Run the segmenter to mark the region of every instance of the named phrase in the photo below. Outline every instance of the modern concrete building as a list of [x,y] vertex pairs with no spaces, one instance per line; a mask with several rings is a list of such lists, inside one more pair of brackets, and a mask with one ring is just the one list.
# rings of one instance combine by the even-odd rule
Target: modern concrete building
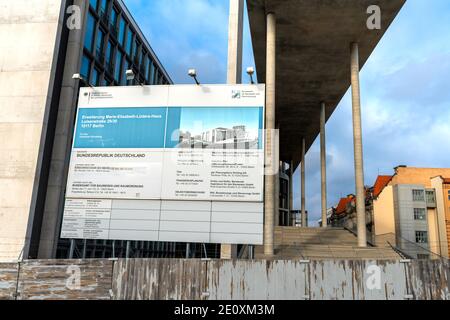
[[[0,259],[65,257],[78,250],[77,256],[92,257],[127,256],[132,249],[141,256],[154,251],[165,253],[178,250],[176,245],[137,242],[79,241],[70,243],[59,239],[78,90],[83,85],[166,84],[171,80],[121,0],[68,0],[18,1],[0,0],[0,35],[2,39],[0,55],[0,133],[1,164],[5,164],[0,173]],[[321,193],[322,215],[327,222],[326,141],[325,124],[350,86],[352,95],[355,160],[357,247],[367,246],[365,227],[364,188],[359,72],[404,4],[404,0],[247,0],[251,31],[259,83],[266,83],[266,160],[277,159],[271,162],[284,168],[265,177],[264,205],[265,211],[263,257],[273,258],[276,243],[275,228],[277,224],[290,225],[289,213],[294,209],[292,177],[295,168],[300,165],[302,174],[301,214],[302,226],[307,226],[305,183],[305,154],[319,134],[321,138]],[[242,58],[243,0],[232,1],[229,30],[228,84],[241,83]],[[371,28],[368,23],[374,14],[368,9],[374,5],[381,9],[380,27]],[[222,257],[236,257],[237,246],[223,245]],[[131,68],[136,76],[135,81],[129,82],[124,73]],[[354,239],[345,233],[342,237],[354,246]],[[73,78],[73,74],[80,74],[82,81]],[[279,128],[279,136],[273,132]],[[324,235],[327,240],[334,238]]]
[[[128,10],[121,0],[24,0],[18,1],[0,0],[0,183],[0,260],[9,260],[21,257],[41,258],[64,257],[68,249],[67,243],[59,241],[59,235],[77,99],[80,86],[88,85],[169,84],[171,80]],[[107,250],[111,250],[111,244],[97,243],[84,243],[79,250],[90,250],[91,257],[105,255]],[[134,81],[126,81],[126,69],[132,69],[136,77]],[[82,80],[73,79],[73,74],[81,74]],[[138,247],[133,242],[129,247]]]
[[450,237],[450,192],[450,180],[445,177],[450,177],[450,169],[414,168],[400,166],[395,169],[395,174],[391,176],[379,176],[375,183],[373,197],[373,232],[377,245],[382,246],[388,242],[396,246],[410,256],[417,258],[435,255],[449,257]]

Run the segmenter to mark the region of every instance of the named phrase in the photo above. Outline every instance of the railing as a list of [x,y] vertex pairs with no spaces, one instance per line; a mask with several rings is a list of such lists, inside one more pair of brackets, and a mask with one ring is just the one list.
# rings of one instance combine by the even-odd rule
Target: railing
[[[426,245],[421,245],[399,236],[395,236],[396,242],[395,247],[406,255],[413,259],[443,259],[448,260],[444,257],[443,256],[432,251],[427,247],[424,246]],[[432,243],[426,243],[427,246],[434,244]]]
[[407,259],[413,259],[430,260],[443,259],[448,260],[448,259],[430,249],[434,247],[439,248],[439,243],[435,242],[430,242],[426,244],[422,245],[419,244],[392,233],[380,235],[391,240],[386,240],[387,244],[398,253]]

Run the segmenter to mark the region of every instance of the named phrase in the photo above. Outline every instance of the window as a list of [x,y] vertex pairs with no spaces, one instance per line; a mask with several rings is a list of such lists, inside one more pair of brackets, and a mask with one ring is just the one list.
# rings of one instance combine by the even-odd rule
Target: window
[[426,209],[422,208],[414,208],[414,219],[416,220],[420,220],[422,221],[426,220]]
[[149,82],[151,85],[155,84],[154,77],[155,71],[155,67],[153,63],[151,61],[150,68],[150,73],[148,79],[149,77]]
[[91,63],[90,59],[85,55],[83,55],[81,68],[80,73],[83,78],[87,80],[88,79],[89,79]]
[[139,48],[139,44],[137,40],[137,37],[136,40],[133,45],[133,49],[132,52],[134,55],[134,57],[133,57],[136,64],[139,65],[139,53],[140,55]]
[[425,199],[424,190],[418,190],[414,189],[416,190],[412,190],[413,200],[414,201],[425,201]]
[[122,16],[120,19],[119,32],[119,39],[118,39],[121,45],[123,46],[125,41],[125,35],[126,23]]
[[127,59],[125,59],[123,65],[123,71],[121,75],[121,85],[127,85],[126,73],[126,70],[130,69],[129,68],[130,64]]
[[88,16],[86,30],[85,41],[85,45],[84,43],[85,48],[91,52],[92,52],[94,39],[95,23],[96,22],[94,17],[89,12]]
[[426,199],[427,203],[434,204],[432,203],[436,203],[435,196],[435,192],[431,190],[427,190],[426,193]]
[[110,24],[110,28],[112,31],[115,37],[117,37],[117,23],[118,13],[116,9],[114,7],[113,10],[111,12]]
[[118,82],[120,82],[121,78],[121,69],[122,57],[122,53],[119,51],[118,50],[116,55],[115,72],[115,80]]
[[133,40],[133,34],[131,28],[128,28],[126,44],[126,50],[127,54],[131,57],[134,49],[132,48]]
[[150,63],[149,57],[146,54],[144,61],[144,75],[145,75],[144,77],[148,80],[149,71]]
[[101,0],[100,13],[102,15],[106,15],[106,14],[108,10],[108,0]]
[[426,231],[416,231],[415,233],[416,239],[416,243],[423,244],[427,244],[428,242],[428,232]]
[[93,9],[96,10],[97,10],[98,0],[90,0],[90,4]]
[[106,63],[107,69],[111,64],[111,60],[112,62],[114,52],[112,43],[109,40],[108,42],[105,55],[106,59]]
[[98,32],[97,36],[96,51],[96,57],[98,58],[102,57],[103,49],[104,36],[104,32],[103,31],[99,29]]
[[89,83],[94,86],[98,86],[99,84],[99,77],[100,71],[99,73],[98,69],[94,68],[92,74],[91,82]]

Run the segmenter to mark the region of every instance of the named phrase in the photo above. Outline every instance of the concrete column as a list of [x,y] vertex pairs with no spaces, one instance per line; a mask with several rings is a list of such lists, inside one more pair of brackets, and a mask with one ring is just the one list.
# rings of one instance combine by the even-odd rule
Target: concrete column
[[[79,93],[78,81],[72,79],[73,73],[79,73],[80,69],[83,52],[84,36],[89,5],[89,1],[79,0],[74,0],[73,4],[80,7],[83,21],[81,30],[74,29],[69,32],[62,83],[56,117],[56,127],[54,130],[54,136],[48,181],[46,188],[44,210],[40,235],[38,257],[40,259],[51,259],[55,257],[57,249],[61,223],[65,200],[65,190],[67,183],[73,134],[74,130],[74,123],[77,107],[78,91]],[[64,19],[61,23],[65,24]]]
[[326,135],[325,131],[326,117],[326,107],[324,102],[321,103],[320,127],[320,146],[321,168],[321,199],[322,221],[322,227],[327,228],[327,195],[326,172]]
[[305,170],[306,172],[305,165],[306,143],[305,138],[302,138],[302,145],[301,166],[301,215],[302,227],[307,227],[307,222],[306,203],[306,181]]
[[[281,226],[280,221],[284,223],[284,219],[281,214],[280,205],[280,170],[282,170],[282,164],[280,161],[277,168],[278,169],[276,174],[275,177],[274,196],[275,206],[275,226]],[[274,141],[278,146],[278,141],[275,142],[275,139]]]
[[289,224],[290,226],[294,226],[293,218],[292,217],[292,213],[291,213],[294,209],[293,210],[294,206],[293,185],[294,167],[294,162],[291,160],[289,164],[290,165],[289,184]]
[[[230,0],[229,23],[228,50],[227,80],[227,84],[240,84],[242,81],[242,64],[243,44],[244,0]],[[237,259],[237,245],[223,244],[221,246],[221,259]]]
[[359,79],[360,66],[359,65],[359,49],[357,43],[351,43],[351,75],[352,97],[353,128],[354,142],[354,157],[355,175],[356,195],[357,217],[357,223],[358,245],[361,247],[367,247],[366,230],[365,207],[364,173],[363,164],[362,131],[361,120],[360,86]]
[[[275,105],[276,99],[275,95],[276,63],[276,18],[274,13],[267,14],[267,31],[266,82],[266,135],[265,158],[266,166],[271,162],[273,166],[278,166],[277,162],[273,160],[275,156],[273,153],[275,149],[273,144],[275,143],[274,128],[275,130]],[[274,219],[276,210],[274,197],[275,191],[276,175],[272,172],[266,173],[265,177],[264,208],[264,254],[267,256],[273,256],[274,252]]]
[[242,66],[243,44],[243,32],[244,4],[244,0],[230,0],[229,23],[228,48],[227,84],[238,84],[242,82]]

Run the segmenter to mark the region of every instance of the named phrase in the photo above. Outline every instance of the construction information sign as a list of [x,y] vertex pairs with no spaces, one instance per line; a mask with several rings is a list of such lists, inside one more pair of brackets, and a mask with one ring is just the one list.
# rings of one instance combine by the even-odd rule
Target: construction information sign
[[221,85],[201,86],[182,85],[178,86],[161,86],[81,88],[66,194],[66,201],[62,232],[62,238],[222,243],[262,244],[263,228],[264,137],[263,130],[265,92],[264,85]]

